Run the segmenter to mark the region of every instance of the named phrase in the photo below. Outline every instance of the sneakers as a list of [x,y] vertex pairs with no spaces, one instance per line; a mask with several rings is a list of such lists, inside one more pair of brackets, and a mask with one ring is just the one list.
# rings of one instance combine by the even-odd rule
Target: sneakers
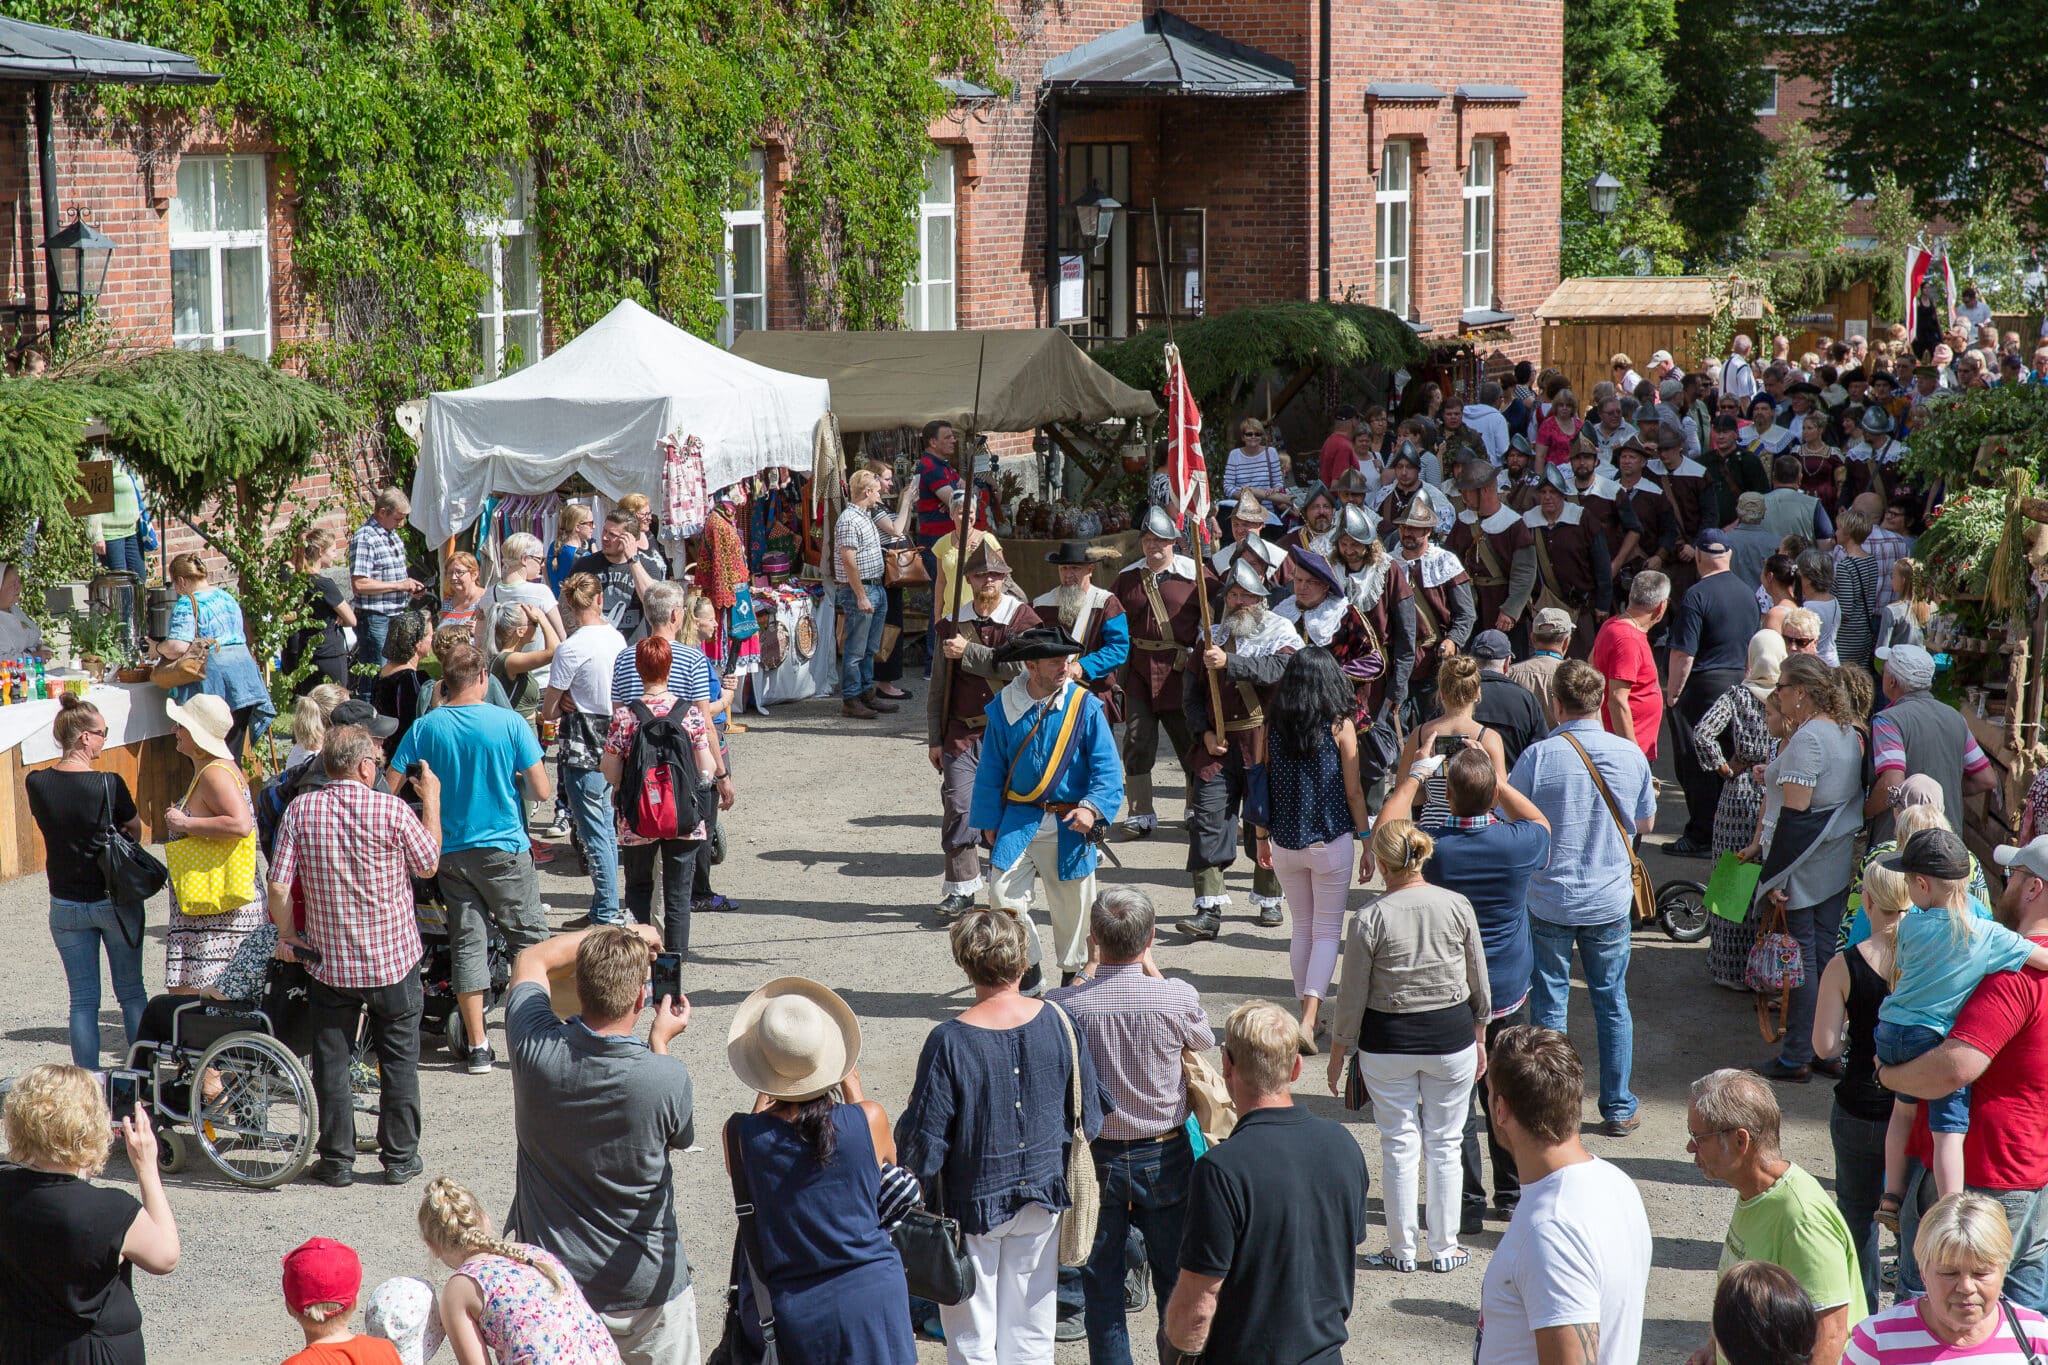
[[1640,1115],[1631,1115],[1625,1118],[1602,1120],[1599,1130],[1603,1135],[1612,1138],[1625,1138],[1636,1132],[1641,1126]]
[[1417,1268],[1417,1262],[1411,1257],[1399,1257],[1388,1250],[1369,1254],[1363,1259],[1367,1266],[1378,1269],[1388,1269],[1401,1273],[1414,1273]]
[[935,913],[941,921],[950,921],[956,919],[974,906],[974,902],[971,897],[957,893],[949,893],[935,906]]
[[1194,915],[1177,923],[1178,929],[1188,937],[1199,940],[1213,940],[1218,937],[1222,924],[1221,915],[1213,908],[1204,907],[1197,910]]
[[322,1159],[314,1162],[304,1170],[304,1178],[332,1188],[345,1188],[351,1186],[354,1178],[351,1166],[338,1161]]
[[1668,855],[1679,858],[1704,860],[1713,856],[1713,851],[1710,845],[1698,843],[1686,836],[1663,845],[1662,851]]
[[739,904],[720,893],[692,900],[692,913],[736,912],[740,909]]
[[489,1044],[468,1048],[466,1055],[465,1070],[472,1075],[488,1075],[494,1069],[495,1061],[494,1054]]
[[571,826],[566,818],[557,818],[551,823],[536,831],[539,837],[550,840],[560,840],[567,839],[571,832]]
[[383,1169],[384,1183],[393,1186],[402,1185],[419,1176],[423,1170],[423,1161],[416,1156],[410,1160],[395,1162],[386,1162]]

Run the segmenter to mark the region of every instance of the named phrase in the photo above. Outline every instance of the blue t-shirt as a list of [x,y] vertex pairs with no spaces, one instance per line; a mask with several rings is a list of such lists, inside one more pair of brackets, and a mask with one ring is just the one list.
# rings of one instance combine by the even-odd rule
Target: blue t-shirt
[[2020,969],[2038,945],[1991,920],[1988,910],[1971,897],[1972,932],[1967,942],[1957,942],[1947,911],[1910,908],[1900,917],[1896,932],[1898,979],[1879,1009],[1880,1022],[1927,1027],[1946,1036],[1958,1012],[1986,975]]
[[549,588],[559,596],[560,590],[571,573],[572,566],[586,551],[585,547],[572,544],[556,543],[549,547],[545,564],[545,574]]
[[1429,883],[1465,896],[1472,904],[1482,938],[1494,1010],[1505,1011],[1526,996],[1534,964],[1526,897],[1530,877],[1547,864],[1550,846],[1548,831],[1532,820],[1506,821],[1497,819],[1484,828],[1471,830],[1448,826],[1435,833],[1435,853],[1423,868]]
[[472,705],[442,705],[418,718],[406,732],[390,762],[401,773],[415,760],[424,759],[441,783],[442,848],[445,853],[485,847],[517,852],[529,848],[519,773],[541,761],[542,753],[531,724],[512,709],[481,703]]

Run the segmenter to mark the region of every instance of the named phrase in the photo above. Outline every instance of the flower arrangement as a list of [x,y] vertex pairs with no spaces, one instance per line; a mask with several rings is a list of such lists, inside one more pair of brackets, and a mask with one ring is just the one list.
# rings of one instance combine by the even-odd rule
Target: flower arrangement
[[1915,545],[1915,556],[1926,568],[1929,595],[1936,600],[1983,597],[1986,593],[1988,573],[2000,542],[2006,531],[2009,496],[2004,488],[1967,487],[1949,496],[1943,505],[1928,512],[1927,529]]

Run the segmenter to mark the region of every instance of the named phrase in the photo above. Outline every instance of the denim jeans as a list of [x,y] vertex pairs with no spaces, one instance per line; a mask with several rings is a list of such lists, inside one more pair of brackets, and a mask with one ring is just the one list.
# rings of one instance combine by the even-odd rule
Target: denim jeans
[[1572,947],[1576,944],[1594,1018],[1600,1075],[1599,1107],[1603,1120],[1619,1120],[1634,1116],[1639,1102],[1629,1089],[1632,1066],[1632,1024],[1626,980],[1631,948],[1631,921],[1627,915],[1602,925],[1566,926],[1531,917],[1534,968],[1529,996],[1531,1023],[1560,1032],[1567,1032]]
[[[1875,1028],[1876,1053],[1879,1063],[1888,1066],[1902,1065],[1940,1046],[1946,1035],[1935,1029],[1917,1025],[1891,1023],[1880,1019]],[[1970,1087],[1964,1086],[1939,1097],[1920,1102],[1925,1105],[1928,1127],[1932,1133],[1963,1134],[1968,1132]]]
[[1868,1312],[1877,1312],[1880,1238],[1875,1216],[1884,1187],[1884,1140],[1888,1124],[1851,1115],[1837,1103],[1831,1107],[1829,1126],[1835,1161],[1835,1199],[1856,1250]]
[[871,609],[865,613],[858,610],[854,591],[849,585],[836,589],[835,603],[845,625],[841,659],[841,695],[843,700],[856,699],[872,689],[874,685],[874,658],[885,622],[885,597],[880,579],[864,584],[864,591]]
[[624,906],[637,923],[651,924],[656,862],[661,868],[663,914],[660,927],[665,951],[680,953],[687,958],[692,904],[692,886],[699,851],[707,841],[688,839],[664,839],[655,842],[621,847],[619,853],[624,882]]
[[[1971,1186],[1972,1191],[1994,1198],[2003,1206],[2014,1246],[2004,1282],[2004,1295],[2012,1302],[2035,1311],[2048,1311],[2048,1190],[1995,1191]],[[1900,1223],[1899,1286],[1901,1299],[1925,1293],[1912,1246],[1921,1219],[1937,1200],[1933,1174],[1915,1160],[1909,1166]]]
[[112,900],[86,903],[50,898],[49,927],[67,978],[70,1002],[68,1032],[73,1064],[90,1071],[101,1067],[99,1019],[100,995],[99,959],[103,946],[122,1013],[126,1041],[133,1045],[148,996],[143,983],[141,943],[130,948],[122,934]]
[[354,691],[359,698],[366,699],[370,696],[376,674],[383,664],[383,649],[395,614],[363,608],[357,608],[357,663],[368,666],[369,675],[357,676]]
[[1163,1142],[1123,1143],[1099,1139],[1091,1145],[1102,1196],[1095,1242],[1082,1276],[1090,1365],[1133,1365],[1125,1314],[1124,1286],[1129,1260],[1127,1248],[1129,1230],[1134,1227],[1142,1234],[1161,1322],[1177,1281],[1179,1252],[1194,1159],[1184,1132]]
[[1847,886],[1817,905],[1786,908],[1787,933],[1800,945],[1804,976],[1802,984],[1791,992],[1786,1011],[1786,1031],[1778,1058],[1791,1067],[1813,1062],[1812,1033],[1820,977],[1829,958],[1834,954],[1837,932],[1845,917]]
[[593,924],[617,924],[626,922],[620,907],[616,828],[612,789],[599,771],[574,767],[565,763],[560,766],[561,790],[594,886],[588,915]]
[[105,542],[106,549],[99,559],[109,571],[126,571],[135,574],[138,584],[145,583],[147,578],[145,553],[142,547],[139,532],[118,538],[108,537]]

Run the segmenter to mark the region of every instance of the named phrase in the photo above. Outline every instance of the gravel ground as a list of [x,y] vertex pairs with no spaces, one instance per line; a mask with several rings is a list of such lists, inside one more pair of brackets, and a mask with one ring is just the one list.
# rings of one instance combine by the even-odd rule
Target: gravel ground
[[[741,914],[697,917],[685,983],[696,1017],[679,1047],[696,1079],[700,1135],[750,1101],[724,1064],[723,1041],[734,1007],[763,980],[790,973],[818,978],[842,992],[864,1023],[863,1076],[871,1098],[900,1111],[925,1032],[971,999],[928,909],[938,896],[937,782],[923,755],[921,699],[876,725],[856,726],[823,701],[782,707],[734,743],[741,799],[718,889],[743,902]],[[185,1255],[171,1278],[137,1277],[154,1361],[276,1362],[299,1347],[298,1333],[280,1304],[279,1257],[310,1235],[337,1237],[360,1250],[369,1284],[395,1273],[441,1278],[413,1227],[421,1186],[383,1187],[372,1155],[357,1166],[362,1183],[341,1192],[303,1182],[275,1192],[245,1192],[200,1169],[169,1178]],[[1711,986],[1702,945],[1676,945],[1654,931],[1638,933],[1630,986],[1636,1022],[1635,1089],[1644,1101],[1642,1129],[1626,1140],[1588,1134],[1587,1147],[1621,1166],[1640,1186],[1656,1239],[1641,1359],[1678,1362],[1703,1342],[1720,1242],[1734,1199],[1728,1188],[1707,1186],[1685,1151],[1685,1098],[1690,1080],[1717,1066],[1750,1064],[1765,1057],[1749,999]],[[1504,1225],[1490,1220],[1469,1267],[1446,1276],[1360,1271],[1346,1362],[1409,1362],[1469,1359],[1484,1264]],[[499,1213],[509,1205],[515,1160],[508,1071],[472,1078],[437,1051],[422,1066],[426,1171],[463,1180]],[[46,929],[44,884],[26,877],[0,888],[0,915],[15,963],[0,1009],[0,1075],[65,1058],[65,982]],[[1248,859],[1231,876],[1235,912],[1218,942],[1189,945],[1162,931],[1160,965],[1198,985],[1214,1022],[1244,998],[1289,996],[1287,930],[1259,930],[1248,917]],[[718,1334],[733,1225],[730,1194],[712,1137],[709,1147],[675,1157],[678,1216],[694,1268],[706,1350]],[[1166,923],[1188,912],[1190,900],[1177,827],[1119,851],[1126,866],[1101,873],[1151,891]],[[1832,1173],[1824,1086],[1782,1086],[1787,1154],[1824,1178]],[[540,882],[558,924],[584,909],[589,883],[543,870]],[[1305,1066],[1299,1101],[1318,1113],[1344,1119],[1313,1062]],[[1706,865],[1651,854],[1656,878],[1704,878]],[[1581,989],[1573,999],[1572,1036],[1591,1058],[1592,1025]],[[1350,1122],[1371,1167],[1377,1212],[1379,1146],[1374,1128]],[[1658,844],[1682,824],[1682,804],[1668,779]],[[108,990],[101,1020],[109,1048],[119,1045],[119,1020]],[[147,981],[160,987],[164,955],[153,943],[144,962]],[[115,1157],[105,1179],[132,1185],[124,1157]],[[1061,1365],[1086,1360],[1084,1344],[1060,1346]],[[920,1360],[943,1360],[943,1347],[925,1342]],[[162,904],[152,907],[152,939],[161,940]],[[1171,771],[1160,772],[1160,793],[1178,792]],[[1132,1337],[1150,1334],[1149,1309]],[[1365,1252],[1384,1241],[1376,1222]]]

